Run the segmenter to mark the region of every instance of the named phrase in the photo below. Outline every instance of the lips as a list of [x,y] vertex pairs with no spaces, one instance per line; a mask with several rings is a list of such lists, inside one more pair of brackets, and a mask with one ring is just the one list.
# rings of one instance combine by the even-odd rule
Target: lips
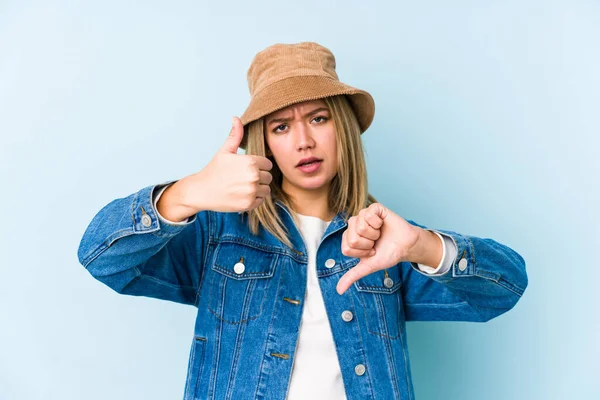
[[308,174],[312,174],[318,171],[323,161],[315,161],[307,164],[300,165],[296,167],[296,168],[304,173]]
[[298,167],[312,163],[317,161],[321,161],[323,160],[315,157],[310,157],[302,159],[301,159],[297,165],[295,166]]

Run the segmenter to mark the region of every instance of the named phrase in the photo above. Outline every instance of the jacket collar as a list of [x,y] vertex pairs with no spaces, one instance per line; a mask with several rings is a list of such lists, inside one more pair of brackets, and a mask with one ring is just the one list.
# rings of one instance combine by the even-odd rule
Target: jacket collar
[[[344,211],[338,211],[328,226],[325,232],[324,232],[322,240],[323,240],[328,236],[343,228],[347,227],[347,222],[346,218],[348,213]],[[275,200],[275,204],[281,208],[289,218],[289,221],[285,221],[286,225],[293,225],[296,230],[295,234],[292,236],[296,236],[299,239],[298,242],[293,244],[297,247],[301,242],[302,244],[301,248],[305,247],[299,231],[298,227],[296,227],[293,221],[290,210],[279,200]],[[295,242],[297,240],[291,239]],[[293,233],[293,230],[289,231]]]

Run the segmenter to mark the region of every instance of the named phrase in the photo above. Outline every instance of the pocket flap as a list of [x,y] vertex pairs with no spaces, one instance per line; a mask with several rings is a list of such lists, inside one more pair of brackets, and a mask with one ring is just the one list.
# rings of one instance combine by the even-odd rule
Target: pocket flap
[[239,243],[227,242],[221,242],[216,246],[212,269],[233,279],[239,280],[263,278],[268,278],[273,276],[275,268],[275,261],[278,255],[277,253],[267,251],[251,246]]
[[386,269],[377,271],[361,278],[354,283],[355,286],[359,291],[375,293],[392,293],[399,289],[402,284],[400,272],[398,265],[395,265]]

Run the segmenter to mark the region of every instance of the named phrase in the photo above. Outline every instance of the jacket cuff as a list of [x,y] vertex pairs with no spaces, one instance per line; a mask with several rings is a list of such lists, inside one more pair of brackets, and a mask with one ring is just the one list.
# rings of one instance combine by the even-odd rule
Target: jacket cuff
[[430,277],[441,282],[446,282],[456,277],[466,277],[475,275],[474,266],[474,247],[472,242],[465,236],[452,231],[442,230],[427,229],[442,236],[445,240],[447,250],[447,254],[451,252],[454,254],[454,257],[449,259],[451,263],[448,270],[442,274],[429,274],[420,270],[417,263],[411,262],[411,266],[420,273]]
[[166,225],[177,225],[184,226],[195,221],[197,215],[192,215],[185,220],[178,222],[173,221],[169,220],[164,217],[159,213],[157,205],[160,198],[166,189],[177,181],[171,181],[171,182],[164,184],[157,185],[154,189],[153,194],[153,205],[157,215],[160,221],[161,222]]
[[135,234],[153,232],[159,236],[165,236],[169,237],[177,234],[183,230],[186,226],[194,222],[196,218],[195,214],[192,219],[191,217],[189,222],[180,225],[166,222],[161,220],[153,202],[153,195],[157,189],[173,183],[176,181],[170,181],[164,183],[146,187],[137,192],[133,200],[132,207],[133,230]]
[[435,231],[431,229],[426,229],[436,234],[440,239],[442,243],[443,249],[443,255],[441,260],[438,266],[434,268],[434,267],[422,264],[417,264],[419,270],[426,273],[426,275],[442,275],[448,272],[457,254],[457,250],[452,239],[448,236]]

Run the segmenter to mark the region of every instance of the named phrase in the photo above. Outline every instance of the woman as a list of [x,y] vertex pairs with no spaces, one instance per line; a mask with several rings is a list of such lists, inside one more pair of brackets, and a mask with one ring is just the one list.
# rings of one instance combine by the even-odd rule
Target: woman
[[[127,197],[110,201],[92,220],[81,241],[78,257],[91,274],[119,293],[152,297],[193,305],[198,309],[188,368],[184,399],[231,398],[414,399],[408,354],[405,321],[416,320],[487,321],[513,308],[528,284],[523,257],[497,241],[444,230],[432,230],[397,215],[369,195],[361,136],[373,121],[374,101],[368,93],[338,81],[333,53],[316,43],[306,42],[296,44],[277,44],[257,53],[247,73],[252,100],[241,119],[235,118],[227,141],[203,170],[178,180],[149,186]],[[247,153],[237,154],[238,146]]]

